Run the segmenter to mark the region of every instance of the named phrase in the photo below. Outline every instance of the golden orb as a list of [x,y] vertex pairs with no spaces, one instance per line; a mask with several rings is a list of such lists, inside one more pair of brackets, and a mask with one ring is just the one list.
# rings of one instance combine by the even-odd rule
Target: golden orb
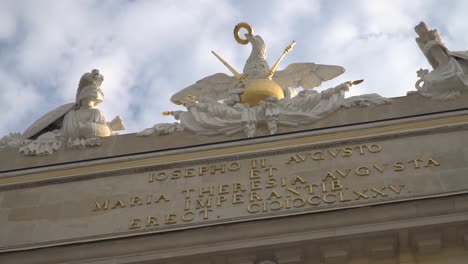
[[278,98],[276,99],[281,99],[285,97],[284,92],[280,85],[275,82],[271,80],[265,79],[254,79],[256,80],[251,80],[247,82],[244,89],[242,94],[240,96],[240,102],[249,104],[251,106],[255,106],[268,97],[272,96]]

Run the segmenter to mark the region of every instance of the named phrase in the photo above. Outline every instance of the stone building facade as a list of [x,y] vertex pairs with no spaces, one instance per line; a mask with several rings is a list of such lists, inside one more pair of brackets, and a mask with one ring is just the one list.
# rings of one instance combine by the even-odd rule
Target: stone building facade
[[25,157],[12,147],[0,150],[0,263],[88,263],[177,264],[181,263],[208,264],[255,264],[260,263],[295,264],[318,263],[322,264],[395,263],[468,264],[468,93],[450,101],[438,101],[416,94],[393,99],[391,104],[341,109],[313,124],[299,127],[282,127],[276,135],[269,135],[266,129],[258,129],[256,137],[230,136],[202,136],[184,131],[162,136],[139,137],[129,134],[103,138],[100,146],[77,149],[61,148],[49,156]]

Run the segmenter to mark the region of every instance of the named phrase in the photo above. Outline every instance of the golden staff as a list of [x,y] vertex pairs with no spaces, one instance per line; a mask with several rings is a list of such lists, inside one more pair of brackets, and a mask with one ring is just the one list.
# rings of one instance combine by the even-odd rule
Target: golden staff
[[166,111],[162,112],[162,115],[167,116],[174,115],[174,111]]
[[273,77],[274,74],[280,63],[284,58],[293,48],[296,44],[296,41],[292,41],[292,43],[288,46],[285,49],[283,53],[273,66],[269,72],[268,77],[269,78]]
[[222,63],[231,71],[236,78],[240,81],[244,80],[246,76],[243,76],[240,74],[230,65],[215,52],[213,50],[212,52],[221,62]]
[[363,79],[359,79],[361,80],[349,81],[345,82],[348,83],[350,86],[357,85],[363,82],[365,80]]

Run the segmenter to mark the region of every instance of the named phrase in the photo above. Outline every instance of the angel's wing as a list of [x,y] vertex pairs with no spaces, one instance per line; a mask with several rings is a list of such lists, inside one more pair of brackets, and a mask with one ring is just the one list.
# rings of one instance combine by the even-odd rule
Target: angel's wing
[[290,87],[293,88],[301,87],[305,89],[310,89],[321,85],[322,82],[332,79],[340,75],[346,71],[343,67],[334,65],[324,65],[312,63],[294,63],[289,65],[282,71],[277,71],[273,77],[274,81],[284,88]]
[[195,96],[201,98],[205,98],[214,100],[218,100],[227,98],[229,88],[234,87],[238,81],[235,77],[222,73],[216,73],[216,74],[209,76],[198,81],[194,84],[183,89],[172,96],[170,100],[175,103],[187,101],[187,96]]

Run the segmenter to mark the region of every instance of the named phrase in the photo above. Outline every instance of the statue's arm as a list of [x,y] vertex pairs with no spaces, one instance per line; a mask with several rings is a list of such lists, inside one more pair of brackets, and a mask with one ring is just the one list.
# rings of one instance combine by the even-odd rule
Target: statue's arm
[[85,123],[86,124],[80,123],[79,125],[79,129],[80,135],[87,138],[94,137],[106,137],[110,135],[111,135],[112,131],[105,119],[105,118],[102,112],[98,109],[94,109],[93,114],[93,116],[90,121]]

